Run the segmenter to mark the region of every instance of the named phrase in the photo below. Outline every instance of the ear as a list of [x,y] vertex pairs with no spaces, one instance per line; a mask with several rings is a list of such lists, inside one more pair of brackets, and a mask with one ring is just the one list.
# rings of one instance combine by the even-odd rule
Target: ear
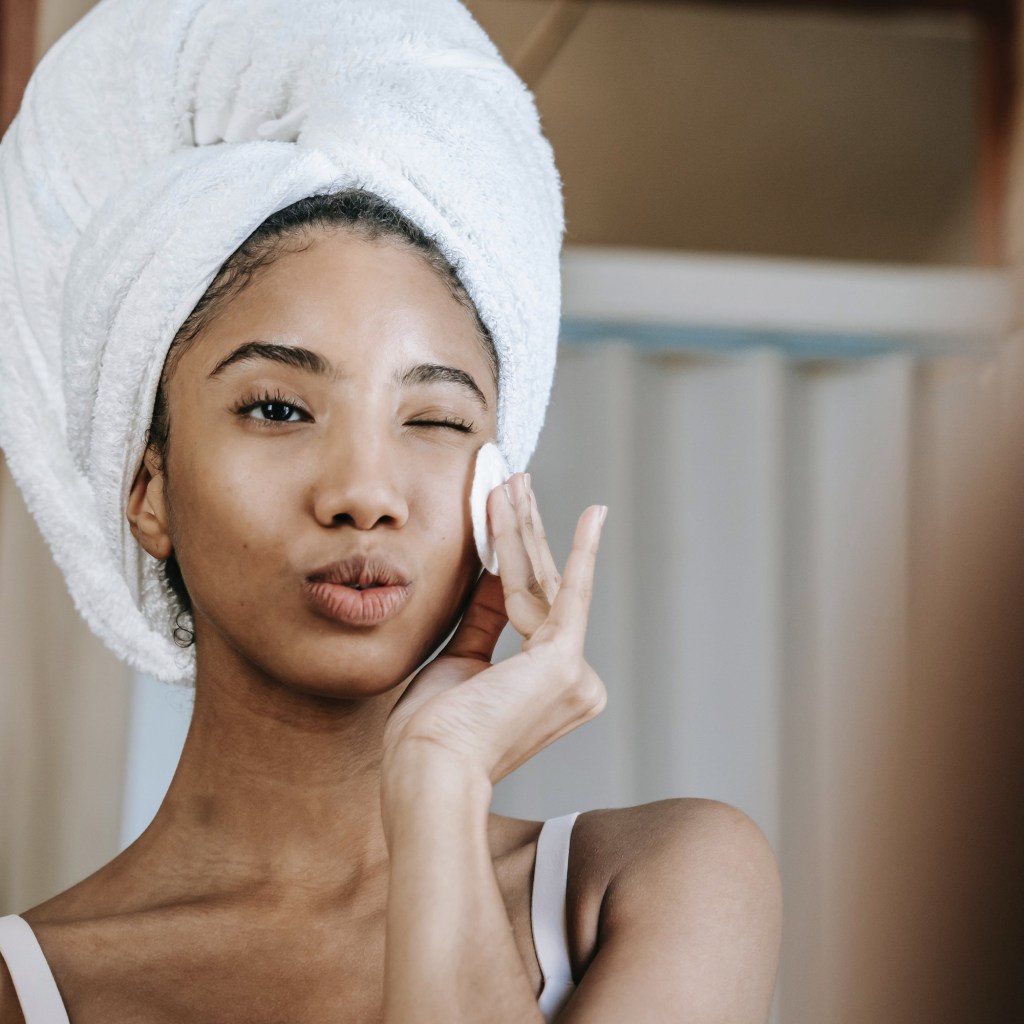
[[132,534],[147,553],[160,560],[165,560],[173,554],[173,546],[168,526],[167,504],[164,487],[165,479],[157,452],[151,447],[147,447],[129,494],[126,513]]

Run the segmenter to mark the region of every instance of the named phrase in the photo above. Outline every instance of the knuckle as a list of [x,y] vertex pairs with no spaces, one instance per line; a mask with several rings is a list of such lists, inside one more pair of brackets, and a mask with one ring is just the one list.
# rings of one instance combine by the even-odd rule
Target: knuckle
[[579,577],[585,579],[593,579],[596,571],[596,554],[592,551],[581,549],[575,552],[575,570]]
[[530,595],[540,600],[547,600],[547,595],[542,583],[534,572],[529,572],[525,581],[525,587]]
[[491,524],[491,530],[495,540],[504,539],[515,534],[515,529],[514,525],[502,520],[495,523],[492,519]]
[[589,603],[591,600],[593,592],[593,582],[588,578],[581,579],[575,588],[582,602]]

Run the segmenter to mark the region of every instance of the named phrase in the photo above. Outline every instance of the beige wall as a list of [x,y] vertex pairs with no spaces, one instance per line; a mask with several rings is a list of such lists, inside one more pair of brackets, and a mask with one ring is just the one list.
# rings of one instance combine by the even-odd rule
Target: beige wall
[[[972,29],[958,20],[862,18],[822,14],[765,13],[641,0],[597,0],[538,88],[538,102],[564,178],[569,242],[669,247],[700,251],[932,263],[971,263],[977,259],[976,186],[976,57]],[[550,5],[550,0],[466,0],[469,7],[509,59]],[[39,48],[46,48],[91,5],[90,0],[41,0]]]

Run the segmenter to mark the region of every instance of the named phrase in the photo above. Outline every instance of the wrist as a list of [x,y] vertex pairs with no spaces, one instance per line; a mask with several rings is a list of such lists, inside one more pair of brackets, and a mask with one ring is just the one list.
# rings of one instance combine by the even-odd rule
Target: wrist
[[468,757],[449,750],[443,745],[429,738],[415,736],[407,738],[385,750],[382,765],[383,776],[387,780],[399,780],[404,783],[414,784],[420,777],[462,779],[489,790],[493,787],[486,770]]
[[381,807],[386,834],[393,834],[395,822],[430,819],[450,823],[453,819],[486,824],[494,788],[487,774],[477,766],[462,759],[427,741],[409,740],[388,754],[382,767],[381,786]]

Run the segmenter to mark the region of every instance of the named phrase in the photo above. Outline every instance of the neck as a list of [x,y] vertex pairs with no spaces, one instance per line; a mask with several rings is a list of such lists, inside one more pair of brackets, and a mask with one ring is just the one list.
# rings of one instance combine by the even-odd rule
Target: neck
[[193,716],[181,760],[160,811],[139,842],[141,854],[159,854],[160,862],[195,873],[195,887],[208,894],[270,889],[281,893],[314,894],[354,892],[387,874],[387,855],[380,810],[380,777],[384,722],[405,687],[396,685],[377,696],[348,700],[301,693],[248,671],[211,671],[200,661]]

